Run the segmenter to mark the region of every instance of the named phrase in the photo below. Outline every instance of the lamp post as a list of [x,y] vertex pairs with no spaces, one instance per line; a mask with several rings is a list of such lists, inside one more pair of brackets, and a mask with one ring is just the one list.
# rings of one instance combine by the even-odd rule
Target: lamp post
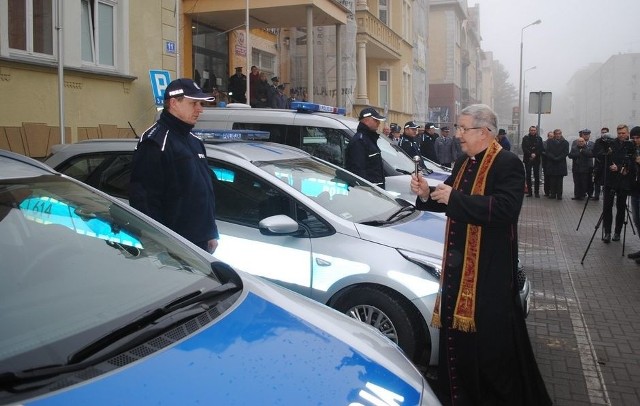
[[539,19],[521,28],[521,32],[520,53],[520,67],[519,71],[520,75],[519,80],[519,91],[518,110],[519,114],[518,121],[518,131],[517,135],[518,145],[520,144],[521,131],[522,117],[522,102],[523,94],[522,96],[523,74],[523,34],[525,29],[531,26],[539,24],[543,21]]
[[[522,104],[523,110],[527,110],[526,107],[526,74],[528,71],[536,69],[536,66],[533,66],[523,71],[523,102]],[[520,114],[522,117],[523,112],[521,112]]]

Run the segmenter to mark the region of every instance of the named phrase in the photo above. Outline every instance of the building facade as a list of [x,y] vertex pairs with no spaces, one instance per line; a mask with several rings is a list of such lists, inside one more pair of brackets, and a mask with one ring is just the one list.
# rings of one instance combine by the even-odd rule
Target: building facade
[[592,64],[584,68],[573,75],[568,84],[569,127],[575,129],[589,128],[593,130],[607,126],[614,135],[617,124],[627,124],[631,127],[640,124],[640,53],[614,54],[605,62],[601,64]]
[[429,120],[439,125],[451,125],[460,111],[466,106],[483,101],[483,94],[489,83],[484,84],[483,71],[487,69],[483,59],[485,55],[480,46],[479,6],[467,7],[467,0],[431,0],[429,14]]
[[45,157],[53,144],[74,142],[89,138],[131,137],[142,132],[153,122],[157,109],[149,71],[167,71],[171,78],[192,77],[207,91],[226,91],[233,67],[242,66],[246,75],[252,65],[305,93],[310,101],[347,107],[348,114],[356,116],[361,108],[372,105],[389,116],[389,122],[427,121],[429,93],[428,18],[430,0],[252,0],[248,11],[245,2],[233,0],[83,0],[76,2],[57,0],[14,0],[0,3],[0,91],[4,96],[0,102],[0,147],[36,157]]

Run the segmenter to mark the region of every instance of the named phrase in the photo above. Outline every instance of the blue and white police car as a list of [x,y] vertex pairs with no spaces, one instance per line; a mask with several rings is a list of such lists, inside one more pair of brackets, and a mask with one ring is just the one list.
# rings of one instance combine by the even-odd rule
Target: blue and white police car
[[112,197],[61,174],[36,161],[0,149],[0,337],[0,404],[49,405],[135,405],[144,404],[295,405],[308,404],[347,405],[432,405],[439,403],[422,376],[393,343],[373,328],[301,296],[234,269],[211,256],[154,221]]

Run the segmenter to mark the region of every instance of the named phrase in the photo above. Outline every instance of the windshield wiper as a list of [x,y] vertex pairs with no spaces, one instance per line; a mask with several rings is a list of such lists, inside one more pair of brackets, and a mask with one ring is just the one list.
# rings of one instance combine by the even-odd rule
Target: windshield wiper
[[[402,218],[403,218],[412,213],[416,210],[413,205],[409,204],[410,205],[405,206],[393,213],[390,217],[385,220],[373,220],[360,222],[360,224],[367,225],[375,226],[379,226],[391,224],[397,221]],[[397,217],[403,213],[408,213],[400,218]]]
[[187,294],[128,323],[69,355],[67,363],[62,365],[50,365],[33,368],[17,372],[5,372],[0,374],[0,390],[14,390],[18,386],[32,384],[62,374],[78,371],[113,357],[152,339],[167,330],[186,320],[191,319],[214,307],[240,289],[236,284],[230,282],[209,290],[200,290]]
[[[409,205],[403,207],[392,214],[386,221],[389,222],[393,222],[400,214],[405,213],[408,215],[412,213],[416,210],[415,206],[409,204]],[[406,217],[407,216],[403,216],[402,218]]]

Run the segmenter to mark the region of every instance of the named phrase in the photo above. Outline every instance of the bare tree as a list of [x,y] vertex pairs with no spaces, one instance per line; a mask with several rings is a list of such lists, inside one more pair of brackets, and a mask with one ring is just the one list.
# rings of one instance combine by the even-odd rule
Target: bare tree
[[511,122],[513,108],[518,105],[518,90],[509,80],[509,74],[503,65],[499,61],[495,60],[493,63],[494,105],[495,110],[502,124]]

